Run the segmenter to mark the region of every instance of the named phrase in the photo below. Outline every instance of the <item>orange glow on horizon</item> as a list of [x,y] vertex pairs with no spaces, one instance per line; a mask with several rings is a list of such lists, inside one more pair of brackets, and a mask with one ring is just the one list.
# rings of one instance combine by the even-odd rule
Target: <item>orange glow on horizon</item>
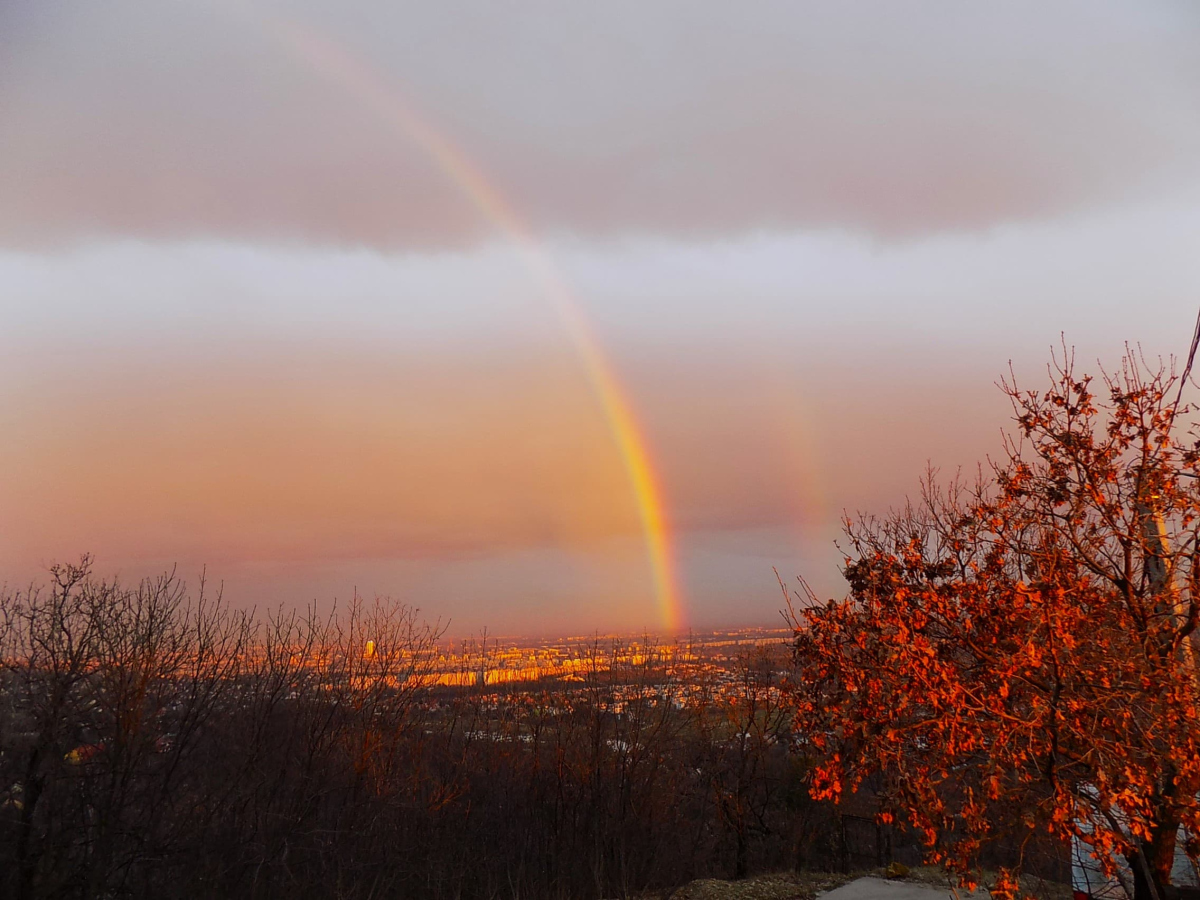
[[371,113],[402,137],[420,147],[484,216],[511,239],[525,265],[562,323],[604,414],[625,469],[639,513],[660,617],[664,628],[673,633],[686,625],[673,558],[662,490],[634,413],[578,306],[549,257],[517,213],[466,154],[426,119],[399,93],[371,69],[332,42],[291,21],[261,18],[257,20],[271,36],[298,58],[354,95]]
[[[9,476],[0,492],[11,529],[1,555],[36,558],[45,546],[78,546],[111,561],[157,560],[224,565],[266,561],[453,558],[487,549],[523,550],[548,544],[579,550],[640,538],[641,529],[621,462],[608,448],[606,425],[581,398],[587,389],[574,361],[563,355],[528,357],[518,363],[474,360],[396,362],[335,354],[323,359],[306,358],[307,372],[290,355],[262,356],[253,362],[229,363],[218,373],[183,369],[148,378],[145,369],[125,362],[90,372],[105,389],[104,405],[72,391],[72,378],[56,390],[45,387],[11,410],[10,440],[0,450],[0,460]],[[181,543],[203,555],[178,560]]]

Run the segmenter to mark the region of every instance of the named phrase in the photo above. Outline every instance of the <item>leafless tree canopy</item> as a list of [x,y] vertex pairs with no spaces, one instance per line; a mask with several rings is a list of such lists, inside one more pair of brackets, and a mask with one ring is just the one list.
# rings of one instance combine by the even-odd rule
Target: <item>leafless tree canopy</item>
[[828,810],[807,799],[801,765],[788,749],[790,718],[778,686],[784,647],[745,658],[735,687],[717,688],[703,671],[650,647],[635,655],[599,641],[579,648],[571,678],[514,686],[478,684],[446,688],[430,678],[440,634],[402,604],[357,601],[336,615],[276,613],[257,619],[232,609],[201,585],[193,594],[172,574],[133,586],[94,578],[87,561],[53,568],[48,584],[0,594],[0,894],[16,897],[613,897],[674,885],[701,875],[730,876],[828,858]]

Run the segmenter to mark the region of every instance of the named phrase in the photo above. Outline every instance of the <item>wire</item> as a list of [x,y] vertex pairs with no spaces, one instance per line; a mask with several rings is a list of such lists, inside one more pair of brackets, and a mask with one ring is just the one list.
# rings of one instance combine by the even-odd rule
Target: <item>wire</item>
[[1200,348],[1200,313],[1198,315],[1187,360],[1180,379],[1179,386],[1175,403],[1172,409],[1172,418],[1174,418],[1175,413],[1178,409],[1184,387],[1186,384],[1194,363],[1198,348]]

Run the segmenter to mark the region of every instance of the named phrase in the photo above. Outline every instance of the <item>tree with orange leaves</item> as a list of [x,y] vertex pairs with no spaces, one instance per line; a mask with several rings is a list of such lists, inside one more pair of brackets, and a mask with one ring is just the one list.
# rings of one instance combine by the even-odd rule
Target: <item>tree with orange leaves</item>
[[[1180,833],[1193,862],[1200,847],[1200,723],[1194,641],[1200,606],[1200,433],[1190,419],[1195,408],[1178,403],[1184,380],[1129,353],[1118,373],[1098,379],[1076,375],[1071,355],[1065,352],[1044,392],[1019,390],[1013,378],[1000,384],[1013,404],[1018,429],[1004,441],[1004,453],[969,484],[959,478],[941,488],[928,476],[921,501],[883,519],[846,520],[848,598],[819,604],[808,590],[794,606],[797,726],[815,760],[813,795],[833,799],[857,790],[869,775],[881,786],[881,819],[905,821],[922,836],[932,858],[971,882],[970,872],[988,843],[1015,839],[1019,850],[1035,835],[1080,842],[1110,876],[1126,862],[1136,900],[1165,900],[1175,894],[1171,872]],[[1001,893],[1013,890],[1023,853],[1001,880]]]

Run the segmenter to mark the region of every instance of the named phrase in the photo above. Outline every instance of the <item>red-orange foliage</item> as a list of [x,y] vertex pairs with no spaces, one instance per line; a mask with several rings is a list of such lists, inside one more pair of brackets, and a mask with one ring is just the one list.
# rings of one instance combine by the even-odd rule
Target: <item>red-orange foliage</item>
[[1077,835],[1101,853],[1124,856],[1133,871],[1137,900],[1166,896],[1178,828],[1200,835],[1200,730],[1194,648],[1200,563],[1200,453],[1190,408],[1173,409],[1175,375],[1160,367],[1155,372],[1130,354],[1117,375],[1103,377],[1095,396],[1092,378],[1075,376],[1070,358],[1052,368],[1051,389],[1034,393],[1003,382],[1016,414],[1017,434],[1005,440],[1004,455],[969,485],[957,480],[940,489],[928,478],[922,501],[886,518],[846,522],[848,599],[810,605],[795,612],[796,701],[800,728],[815,755],[814,795],[838,798],[874,775],[882,785],[883,818],[898,814],[924,835],[932,857],[965,874],[987,841],[1016,834]]

